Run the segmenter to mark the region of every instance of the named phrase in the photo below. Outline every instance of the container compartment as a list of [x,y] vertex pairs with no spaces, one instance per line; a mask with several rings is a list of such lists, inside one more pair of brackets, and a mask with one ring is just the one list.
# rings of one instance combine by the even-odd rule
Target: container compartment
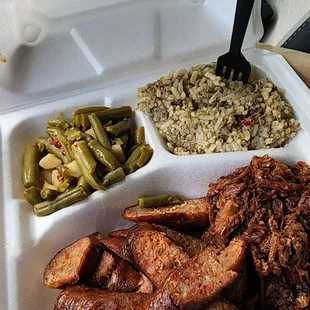
[[[244,152],[179,156],[169,153],[150,117],[139,111],[135,112],[136,124],[145,126],[147,142],[156,150],[149,164],[107,190],[94,192],[88,199],[43,218],[36,217],[29,204],[22,199],[22,156],[25,146],[44,133],[48,119],[63,111],[68,118],[79,107],[103,104],[113,108],[128,104],[135,108],[137,88],[153,81],[170,71],[216,60],[228,47],[236,1],[202,0],[163,0],[159,1],[145,0],[91,0],[83,4],[73,0],[46,1],[42,0],[5,0],[0,5],[7,15],[0,23],[6,31],[0,35],[4,53],[8,58],[8,62],[0,67],[0,92],[2,100],[0,118],[1,183],[0,188],[0,227],[1,231],[0,274],[2,281],[0,292],[3,309],[52,309],[55,298],[59,291],[43,288],[42,277],[45,266],[57,251],[78,239],[97,230],[104,234],[113,229],[125,227],[131,224],[121,219],[121,213],[125,207],[135,204],[140,196],[171,192],[192,198],[205,195],[209,183],[239,167],[247,165],[253,156],[267,154],[290,165],[300,160],[310,161],[310,145],[309,141],[310,125],[310,92],[280,56],[252,49],[254,42],[263,34],[259,17],[260,1],[255,2],[257,6],[251,19],[244,47],[246,56],[258,69],[259,74],[266,75],[278,86],[286,90],[285,97],[292,106],[302,126],[302,131],[284,148]],[[32,25],[42,29],[36,41],[26,43],[23,36],[26,25]],[[115,38],[121,36],[122,40],[116,43]]]

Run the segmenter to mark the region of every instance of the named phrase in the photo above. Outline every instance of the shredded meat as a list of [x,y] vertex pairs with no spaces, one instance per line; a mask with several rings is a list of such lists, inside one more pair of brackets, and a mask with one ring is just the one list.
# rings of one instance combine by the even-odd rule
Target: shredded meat
[[308,234],[310,230],[310,167],[303,162],[298,162],[293,168],[266,155],[262,157],[253,157],[249,166],[238,169],[230,175],[221,178],[215,183],[210,184],[208,193],[206,198],[209,209],[210,223],[210,228],[205,235],[206,240],[211,236],[226,245],[235,235],[243,235],[247,239],[256,271],[266,280],[265,288],[267,309],[303,309],[308,307],[309,291],[310,282],[308,276],[309,243]]

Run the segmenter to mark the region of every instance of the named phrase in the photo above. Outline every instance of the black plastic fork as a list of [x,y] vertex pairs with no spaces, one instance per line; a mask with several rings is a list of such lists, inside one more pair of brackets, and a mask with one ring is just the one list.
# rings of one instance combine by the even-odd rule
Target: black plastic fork
[[237,0],[237,5],[235,15],[233,30],[229,52],[219,57],[217,61],[216,74],[219,76],[223,76],[227,79],[232,78],[232,80],[237,80],[241,79],[245,83],[247,83],[251,72],[251,66],[244,56],[241,52],[241,49],[251,14],[254,3],[255,0]]

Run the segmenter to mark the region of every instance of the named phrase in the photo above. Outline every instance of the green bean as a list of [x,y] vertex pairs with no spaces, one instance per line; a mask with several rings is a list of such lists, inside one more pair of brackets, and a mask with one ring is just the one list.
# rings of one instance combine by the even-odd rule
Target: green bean
[[81,125],[83,130],[84,130],[84,131],[88,129],[91,125],[88,118],[88,114],[80,114]]
[[104,165],[100,162],[97,161],[96,175],[97,175],[99,180],[103,180],[103,177],[109,172],[105,165]]
[[116,145],[118,145],[122,146],[124,143],[122,139],[120,138],[116,138],[112,141],[114,141]]
[[79,129],[75,127],[76,128],[71,128],[66,131],[65,134],[67,137],[68,141],[72,142],[75,141],[86,140],[84,141],[89,142],[94,139],[91,135],[87,134]]
[[108,150],[112,149],[111,148],[111,145],[107,134],[99,119],[96,114],[93,113],[88,116],[91,127],[93,130],[95,134],[97,140],[102,146]]
[[77,163],[86,181],[95,189],[103,189],[104,191],[105,187],[101,184],[100,184],[96,175],[96,170],[97,164],[94,158],[85,141],[78,141],[80,142],[75,142],[72,146],[72,148],[73,156]]
[[141,144],[143,145],[138,146],[131,154],[127,159],[125,163],[124,164],[124,170],[127,175],[129,172],[129,166],[136,162],[139,158],[141,155],[141,147],[145,144]]
[[153,150],[149,145],[143,144],[142,144],[135,149],[127,160],[124,165],[124,167],[126,174],[129,174],[134,172],[148,163],[151,158],[153,154]]
[[69,168],[67,166],[63,165],[60,165],[55,168],[59,171],[60,174],[66,177],[68,176],[69,172]]
[[145,130],[143,126],[139,126],[141,127],[137,127],[135,131],[134,139],[134,143],[137,145],[139,145],[145,143]]
[[74,158],[73,156],[72,147],[73,141],[71,141],[67,140],[67,150],[69,155],[70,153],[70,158],[72,162]]
[[108,110],[110,108],[103,106],[92,106],[90,107],[81,108],[76,110],[75,110],[73,114],[74,116],[82,114],[88,114],[97,112],[102,111]]
[[141,145],[134,145],[127,151],[129,152],[127,152],[129,156],[133,153],[135,149],[136,149]]
[[42,154],[45,149],[45,148],[44,144],[40,143],[36,143],[38,144],[36,145],[38,149],[40,154]]
[[130,121],[126,120],[124,120],[119,122],[114,125],[113,125],[106,127],[106,131],[113,137],[117,137],[121,136],[130,131],[131,125]]
[[58,186],[58,191],[61,193],[65,192],[66,190],[72,186],[72,184],[75,180],[74,178],[69,176],[70,177],[65,178],[63,182],[61,182]]
[[69,129],[65,131],[65,134],[68,140],[71,141],[76,141],[81,140],[83,136],[83,132],[77,128],[75,127],[71,128],[69,128]]
[[104,127],[107,127],[113,125],[113,124],[112,120],[110,120],[104,124]]
[[50,119],[49,121],[48,119],[47,125],[53,127],[55,127],[62,121],[58,119]]
[[92,141],[88,143],[88,145],[92,153],[96,159],[104,165],[106,166],[109,171],[112,171],[116,169],[120,166],[120,164],[112,153],[103,147],[98,141],[94,140],[92,140]]
[[120,145],[116,144],[114,145],[112,145],[111,149],[111,153],[113,154],[120,164],[121,164],[125,163],[126,159],[122,148]]
[[134,143],[134,135],[133,133],[129,133],[128,136],[126,146],[127,147],[123,148],[124,152],[128,153],[127,154],[127,156],[130,156],[134,146],[137,146]]
[[37,147],[33,145],[27,145],[25,149],[24,155],[23,158],[23,183],[26,188],[33,187],[31,186],[36,186],[38,187],[40,183],[40,176],[39,165],[40,155],[39,151]]
[[87,143],[95,139],[90,135],[85,133],[83,133],[83,141],[84,139]]
[[72,160],[71,154],[70,154],[68,146],[68,142],[63,130],[53,127],[49,127],[51,128],[47,128],[47,134],[53,138],[59,141],[63,150],[67,157],[69,162],[73,161]]
[[46,189],[57,190],[57,187],[56,186],[51,184],[46,181],[44,181],[43,189]]
[[152,156],[154,151],[153,150],[149,145],[144,145],[146,146],[142,146],[141,150],[141,154],[139,158],[136,162],[137,166],[141,168],[142,167],[146,165],[150,160]]
[[182,197],[178,195],[162,194],[159,195],[144,197],[139,198],[139,206],[142,207],[156,207],[160,206],[171,205],[182,204],[184,201]]
[[129,134],[124,134],[126,135],[122,135],[120,138],[123,142],[122,147],[124,154],[126,151],[129,140]]
[[104,176],[103,183],[104,186],[108,186],[118,182],[122,180],[126,177],[124,172],[122,168],[120,167],[115,170],[111,172],[110,172]]
[[32,186],[31,187],[26,189],[23,191],[23,195],[26,200],[27,201],[32,205],[34,205],[43,201],[43,200],[40,194],[40,189],[36,187]]
[[75,115],[74,118],[74,122],[75,126],[79,128],[81,125],[81,119],[80,115]]
[[128,118],[132,117],[132,110],[130,106],[122,106],[124,107],[110,109],[103,111],[96,112],[96,114],[102,123],[105,123],[111,120],[114,121],[119,121],[125,119],[123,118]]
[[39,216],[46,216],[71,205],[86,198],[88,196],[84,189],[80,186],[61,194],[56,198],[52,201],[45,201],[34,205],[34,212]]
[[69,122],[65,120],[59,119],[52,119],[47,122],[47,123],[49,127],[56,127],[62,130],[65,130],[70,127],[70,122]]
[[48,138],[44,137],[40,137],[36,142],[36,145],[41,144],[43,144],[44,145],[47,152],[52,154],[56,156],[58,158],[65,164],[70,163],[66,154],[63,154],[62,150],[58,148],[51,144]]
[[43,188],[40,193],[41,197],[45,200],[52,200],[57,197],[60,193],[59,191],[48,188]]
[[78,181],[77,186],[78,187],[82,187],[89,195],[91,191],[91,186],[89,184],[85,179],[83,176],[81,176]]

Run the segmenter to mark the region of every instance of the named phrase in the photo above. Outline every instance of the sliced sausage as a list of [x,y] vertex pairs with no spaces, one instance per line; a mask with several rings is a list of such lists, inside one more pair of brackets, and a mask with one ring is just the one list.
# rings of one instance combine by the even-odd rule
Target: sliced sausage
[[130,229],[129,228],[127,229],[122,229],[113,231],[109,233],[109,237],[121,237],[126,238],[127,234]]
[[136,292],[141,293],[153,293],[154,289],[154,286],[152,282],[142,273],[140,273],[141,275],[140,285]]
[[120,258],[115,254],[106,250],[103,253],[99,264],[93,275],[91,282],[93,285],[98,286],[105,288],[106,288],[114,270],[115,270],[120,260]]
[[219,300],[214,301],[204,310],[238,310],[233,304],[225,300],[221,299]]
[[133,222],[143,222],[159,224],[178,229],[182,229],[205,228],[209,223],[209,214],[205,199],[206,198],[201,198],[197,199],[193,199],[187,200],[183,203],[179,205],[155,207],[149,208],[134,206],[125,209],[123,213],[123,217],[127,220]]
[[[209,305],[223,290],[231,285],[237,279],[238,275],[233,269],[238,269],[239,265],[242,261],[241,257],[246,245],[243,239],[238,239],[230,244],[227,249],[219,254],[211,248],[208,248],[187,261],[182,265],[173,271],[166,280],[162,288],[158,289],[146,309],[148,310],[153,309],[154,300],[158,300],[158,296],[164,296],[169,299],[171,304],[182,310],[203,309]],[[231,253],[231,257],[226,256]]]
[[66,289],[61,292],[56,301],[54,306],[54,310],[120,310],[124,309],[129,310],[142,310],[150,298],[151,294],[132,293],[119,293],[111,292],[104,290],[96,288],[89,288],[85,286],[74,286]]
[[158,231],[164,232],[175,244],[179,246],[191,257],[195,256],[197,254],[202,251],[205,247],[205,243],[200,239],[191,236],[185,233],[178,231],[172,229],[165,226],[154,224],[153,223],[153,227]]
[[111,251],[120,257],[127,261],[131,262],[131,256],[127,247],[126,238],[122,237],[112,237],[114,238],[109,238],[101,240],[102,244]]
[[140,285],[141,277],[140,273],[135,270],[129,263],[123,260],[121,260],[118,265],[116,269],[113,271],[110,279],[108,283],[108,289],[111,290],[118,292],[132,292],[136,290],[139,286]]
[[103,248],[100,242],[100,234],[94,234],[89,236],[82,238],[58,252],[50,261],[45,270],[43,277],[44,286],[51,288],[63,288],[75,284],[88,278],[92,275],[99,262]]
[[235,304],[240,304],[244,299],[247,286],[247,280],[248,276],[247,267],[247,254],[246,243],[242,238],[237,238],[231,241],[230,246],[223,250],[219,256],[219,258],[227,270],[232,270],[238,273],[238,276],[235,282],[228,288],[223,290],[222,295],[231,302]]
[[151,227],[144,225],[138,225],[130,230],[127,236],[127,245],[136,264],[140,269],[153,283],[156,287],[160,287],[161,285],[172,270],[178,267],[188,260],[189,256],[179,247],[164,233],[156,231],[151,225]]

